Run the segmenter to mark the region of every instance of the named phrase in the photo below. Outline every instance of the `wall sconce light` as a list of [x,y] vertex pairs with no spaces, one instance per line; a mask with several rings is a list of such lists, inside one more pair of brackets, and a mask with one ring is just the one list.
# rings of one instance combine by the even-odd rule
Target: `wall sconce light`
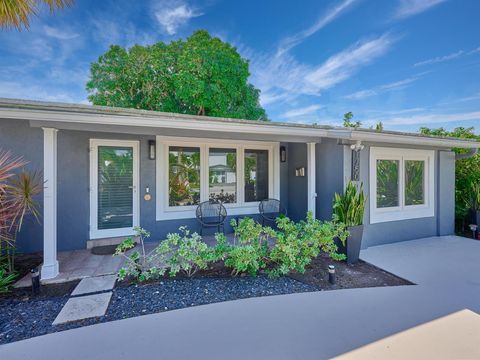
[[148,143],[148,158],[151,160],[155,160],[156,158],[156,141],[154,140],[149,140]]
[[305,168],[303,167],[298,167],[300,168],[296,168],[295,176],[298,177],[304,177],[305,175]]
[[284,146],[280,146],[280,161],[282,162],[286,162],[287,153],[286,152],[286,147]]

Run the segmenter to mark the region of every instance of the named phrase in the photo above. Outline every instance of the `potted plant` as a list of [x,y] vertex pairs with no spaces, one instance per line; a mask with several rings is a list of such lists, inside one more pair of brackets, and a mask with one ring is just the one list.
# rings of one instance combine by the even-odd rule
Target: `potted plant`
[[349,235],[344,243],[339,244],[339,250],[347,255],[347,263],[352,264],[358,262],[363,234],[363,221],[366,202],[366,198],[363,191],[363,184],[357,185],[353,182],[349,181],[342,195],[335,193],[333,204],[333,217],[334,221],[343,223],[347,228]]
[[480,225],[480,182],[475,183],[471,184],[470,189],[470,197],[467,204],[468,207],[470,212],[470,223],[476,225]]

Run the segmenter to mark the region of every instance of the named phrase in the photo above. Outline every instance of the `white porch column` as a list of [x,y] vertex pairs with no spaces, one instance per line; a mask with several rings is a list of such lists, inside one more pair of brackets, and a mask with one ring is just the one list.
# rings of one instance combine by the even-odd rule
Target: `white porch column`
[[307,185],[308,203],[307,210],[312,212],[314,219],[316,216],[316,199],[317,195],[316,190],[316,163],[315,159],[316,143],[307,143]]
[[56,277],[59,272],[59,265],[57,259],[57,130],[53,128],[43,128],[44,140],[44,179],[45,185],[44,192],[43,217],[44,239],[43,263],[41,271],[41,279],[50,279]]

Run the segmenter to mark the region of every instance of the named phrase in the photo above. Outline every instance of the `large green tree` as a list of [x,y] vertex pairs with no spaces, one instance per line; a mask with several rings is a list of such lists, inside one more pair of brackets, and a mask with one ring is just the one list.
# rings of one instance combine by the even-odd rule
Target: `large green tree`
[[259,120],[268,120],[265,111],[260,105],[259,100],[260,91],[248,82],[249,72],[249,62],[243,59],[234,47],[218,38],[211,37],[207,31],[201,30],[192,34],[189,38],[168,43],[159,42],[150,46],[136,45],[129,49],[114,45],[104,54],[100,56],[97,62],[91,64],[90,79],[87,84],[88,97],[92,104],[180,113]]
[[[460,220],[465,219],[469,206],[470,199],[472,195],[472,189],[475,184],[480,184],[480,154],[476,154],[475,156],[459,160],[456,161],[455,175],[456,207],[456,217]],[[432,129],[423,127],[419,129],[422,134],[434,136],[472,139],[480,141],[480,135],[476,135],[473,127],[466,128],[462,127],[458,127],[451,131],[446,130],[443,128]],[[457,153],[464,153],[468,151],[468,149],[453,149]]]

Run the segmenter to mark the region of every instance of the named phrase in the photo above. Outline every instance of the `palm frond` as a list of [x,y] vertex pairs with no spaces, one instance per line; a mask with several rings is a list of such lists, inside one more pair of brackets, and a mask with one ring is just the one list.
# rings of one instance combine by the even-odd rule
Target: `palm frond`
[[20,31],[24,28],[29,29],[30,23],[30,18],[37,15],[40,5],[43,3],[53,12],[58,9],[62,9],[70,6],[73,4],[73,0],[0,0],[0,28],[14,28]]

